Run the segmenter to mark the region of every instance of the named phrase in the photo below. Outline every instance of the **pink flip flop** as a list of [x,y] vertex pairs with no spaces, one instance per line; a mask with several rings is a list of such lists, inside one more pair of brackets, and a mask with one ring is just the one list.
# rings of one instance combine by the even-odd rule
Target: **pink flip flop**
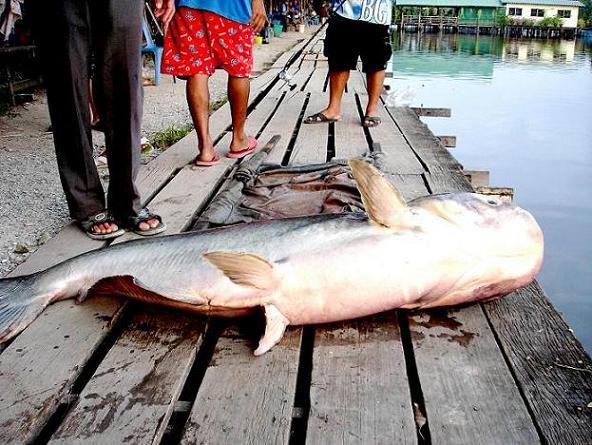
[[258,144],[258,140],[251,136],[249,136],[248,141],[248,145],[245,149],[238,151],[229,151],[226,155],[227,158],[235,159],[239,159],[244,157],[255,152]]
[[208,167],[213,166],[219,163],[220,161],[220,156],[216,153],[212,159],[208,161],[200,160],[196,158],[195,162],[194,160],[194,165],[204,167]]

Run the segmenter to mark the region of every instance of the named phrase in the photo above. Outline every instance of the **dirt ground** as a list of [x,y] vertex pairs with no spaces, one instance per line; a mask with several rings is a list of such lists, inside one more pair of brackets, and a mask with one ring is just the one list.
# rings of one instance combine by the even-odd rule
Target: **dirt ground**
[[[50,125],[45,94],[40,90],[35,93],[33,102],[13,107],[6,116],[0,117],[0,277],[6,275],[70,221],[58,174],[51,132],[47,131]],[[163,76],[161,86],[146,86],[142,132],[147,137],[173,126],[184,126],[191,122],[185,99],[185,81],[175,81],[169,76]],[[271,43],[254,47],[254,76],[263,72],[284,52],[306,37],[313,30],[307,30],[306,34],[290,32],[274,38]],[[219,69],[210,79],[210,94],[212,103],[226,97],[226,74]],[[102,133],[93,132],[93,142],[96,154],[100,153],[105,145]],[[153,72],[148,65],[144,74]]]

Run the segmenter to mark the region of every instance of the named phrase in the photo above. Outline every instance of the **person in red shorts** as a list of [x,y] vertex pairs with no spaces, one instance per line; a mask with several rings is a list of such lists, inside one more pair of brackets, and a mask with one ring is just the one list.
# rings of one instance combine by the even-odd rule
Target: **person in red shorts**
[[161,71],[187,80],[186,92],[188,104],[197,133],[199,153],[195,161],[197,166],[211,166],[219,162],[220,158],[214,149],[213,142],[209,134],[209,97],[208,80],[217,67],[222,67],[228,74],[228,96],[231,108],[233,131],[228,158],[241,158],[254,152],[257,147],[257,139],[246,135],[244,127],[246,119],[250,85],[249,77],[253,64],[253,52],[252,45],[255,34],[260,32],[264,25],[266,18],[263,0],[177,0],[177,9],[166,33]]

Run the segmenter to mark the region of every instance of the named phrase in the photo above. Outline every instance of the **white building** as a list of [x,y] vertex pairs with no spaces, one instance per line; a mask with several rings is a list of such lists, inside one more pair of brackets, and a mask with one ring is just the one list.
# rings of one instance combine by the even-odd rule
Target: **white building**
[[562,18],[564,28],[576,28],[578,19],[579,8],[585,5],[578,0],[521,0],[517,3],[503,2],[506,9],[506,15],[515,19],[531,19],[539,21],[546,17],[551,17],[558,16]]

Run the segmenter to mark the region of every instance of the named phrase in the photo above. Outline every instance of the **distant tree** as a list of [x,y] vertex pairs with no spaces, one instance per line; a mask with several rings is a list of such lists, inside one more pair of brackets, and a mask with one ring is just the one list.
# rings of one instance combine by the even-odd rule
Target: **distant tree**
[[580,0],[585,6],[580,11],[580,17],[585,20],[587,26],[592,26],[592,0]]

